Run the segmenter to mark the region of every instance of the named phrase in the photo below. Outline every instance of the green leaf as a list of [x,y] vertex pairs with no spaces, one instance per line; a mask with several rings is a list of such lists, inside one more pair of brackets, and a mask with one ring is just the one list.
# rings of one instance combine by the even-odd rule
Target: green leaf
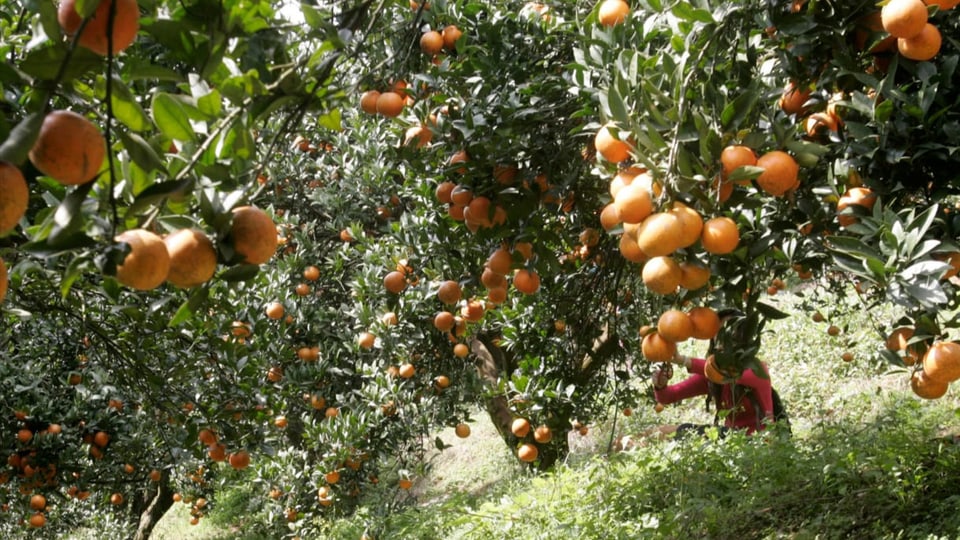
[[730,182],[735,182],[745,180],[751,180],[755,179],[765,171],[764,167],[750,166],[748,165],[739,167],[731,172],[727,179]]
[[681,1],[674,5],[670,12],[677,17],[685,20],[706,23],[711,23],[715,22],[713,19],[712,14],[708,11],[694,7],[688,3]]
[[[45,47],[31,50],[18,65],[19,69],[37,79],[48,81],[54,81],[60,73],[61,65],[65,62],[67,50],[64,45]],[[79,47],[74,51],[61,76],[60,82],[68,82],[90,71],[99,70],[103,66],[104,58],[85,48]]]
[[751,87],[725,106],[721,114],[721,127],[726,131],[738,129],[743,121],[752,110],[758,98],[758,91]]
[[132,93],[124,82],[118,78],[114,77],[111,84],[111,101],[112,111],[115,117],[122,123],[131,130],[137,132],[142,132],[152,128],[152,125],[149,118]]
[[182,304],[168,323],[168,327],[174,327],[188,320],[194,312],[206,302],[209,296],[209,287],[200,287],[193,291],[187,301]]
[[37,112],[30,114],[23,118],[11,132],[7,138],[0,146],[0,160],[9,162],[18,166],[23,165],[26,161],[30,150],[36,141],[45,116],[43,112]]
[[162,133],[172,139],[182,141],[191,141],[195,139],[196,135],[189,121],[186,111],[180,102],[168,94],[163,92],[155,94],[151,107],[153,119]]
[[122,130],[117,130],[118,136],[123,146],[127,151],[133,161],[146,172],[157,171],[166,172],[165,164],[150,144],[150,143],[135,133],[129,133]]
[[320,126],[333,131],[342,131],[341,114],[340,109],[335,108],[318,117],[318,123]]
[[757,310],[765,319],[786,319],[790,315],[770,305],[763,302],[757,302],[756,305]]
[[245,264],[240,264],[226,270],[219,275],[218,279],[227,282],[249,281],[258,275],[260,269],[259,265]]
[[47,238],[47,242],[52,246],[63,247],[66,242],[75,240],[74,233],[78,232],[83,222],[82,205],[87,200],[87,196],[96,182],[89,182],[78,187],[67,195],[59,205],[54,215],[54,226]]
[[132,204],[126,210],[125,216],[130,217],[135,215],[143,209],[160,202],[171,195],[185,192],[193,185],[193,178],[188,178],[178,181],[173,180],[152,185],[148,187],[138,194]]
[[101,0],[75,0],[74,9],[81,18],[86,18],[91,16],[96,10],[101,2]]
[[611,117],[617,122],[625,126],[630,124],[630,117],[626,109],[626,105],[616,88],[616,85],[611,85],[607,93],[606,98],[607,103]]

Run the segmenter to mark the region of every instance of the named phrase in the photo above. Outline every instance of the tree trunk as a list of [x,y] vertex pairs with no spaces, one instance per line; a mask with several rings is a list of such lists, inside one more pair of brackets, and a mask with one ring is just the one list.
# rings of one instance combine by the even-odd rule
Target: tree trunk
[[[493,344],[487,336],[479,336],[471,341],[471,350],[478,360],[477,369],[479,375],[491,388],[496,388],[501,374],[508,374],[513,369],[508,365],[508,360],[502,349]],[[492,422],[508,447],[516,440],[511,431],[513,416],[509,408],[506,396],[501,394],[485,398],[485,405]]]
[[169,473],[164,471],[162,477],[155,490],[143,492],[142,497],[138,497],[134,502],[131,508],[133,515],[139,513],[140,517],[137,529],[132,540],[148,540],[156,524],[173,504],[173,492],[169,484]]

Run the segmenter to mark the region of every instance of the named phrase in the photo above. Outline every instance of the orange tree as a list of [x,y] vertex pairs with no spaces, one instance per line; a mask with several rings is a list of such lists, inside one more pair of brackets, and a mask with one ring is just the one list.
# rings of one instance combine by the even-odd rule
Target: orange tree
[[[890,300],[904,308],[887,359],[906,365],[931,350],[912,378],[920,396],[940,395],[957,373],[951,338],[953,219],[955,19],[947,6],[923,8],[943,39],[939,53],[925,60],[936,38],[879,21],[873,5],[832,6],[822,2],[662,3],[605,1],[597,5],[451,1],[302,6],[303,24],[284,24],[266,2],[143,2],[132,44],[121,27],[98,41],[84,33],[130,23],[130,2],[65,2],[64,31],[52,5],[29,2],[3,17],[3,144],[2,246],[4,307],[3,414],[5,534],[18,535],[28,527],[71,527],[96,507],[117,507],[96,515],[131,528],[145,511],[141,536],[175,498],[191,504],[199,520],[222,483],[251,479],[229,471],[252,465],[266,526],[275,535],[298,523],[352,511],[373,486],[383,511],[411,499],[407,488],[424,470],[423,458],[437,426],[459,427],[481,403],[519,459],[547,468],[566,453],[567,433],[639,399],[632,379],[671,355],[680,340],[713,335],[712,308],[737,307],[748,313],[745,350],[759,345],[765,319],[782,316],[770,299],[788,278],[814,279],[842,299],[852,279],[865,306]],[[715,358],[720,377],[750,366],[751,354]],[[897,53],[882,44],[890,31],[904,34]]]

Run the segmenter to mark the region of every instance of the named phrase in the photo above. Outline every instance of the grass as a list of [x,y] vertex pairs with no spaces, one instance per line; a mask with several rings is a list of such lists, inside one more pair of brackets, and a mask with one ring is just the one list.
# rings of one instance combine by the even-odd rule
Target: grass
[[[516,463],[483,413],[477,413],[470,439],[461,440],[448,433],[440,434],[454,447],[431,455],[433,472],[414,487],[417,503],[400,512],[380,516],[374,506],[362,508],[355,516],[322,525],[325,538],[357,539],[367,530],[377,538],[431,539],[606,538],[949,538],[960,537],[959,493],[953,488],[960,479],[960,449],[952,435],[960,432],[960,401],[954,392],[937,401],[920,400],[910,392],[906,370],[876,360],[884,341],[872,321],[889,319],[888,314],[865,313],[841,304],[830,304],[825,323],[813,323],[806,303],[817,295],[809,289],[804,295],[783,295],[770,301],[793,316],[769,324],[762,353],[792,419],[793,438],[733,436],[721,441],[664,441],[607,456],[604,449],[612,436],[635,434],[660,423],[710,422],[700,399],[672,406],[657,415],[650,403],[637,403],[633,415],[591,427],[589,436],[571,435],[571,456],[552,473],[535,477]],[[162,521],[156,538],[212,539],[243,538],[224,526],[175,528],[189,518],[179,509]],[[827,336],[828,323],[845,328],[838,337]],[[852,363],[840,360],[845,350],[855,354]],[[697,345],[686,345],[687,352],[698,353]]]

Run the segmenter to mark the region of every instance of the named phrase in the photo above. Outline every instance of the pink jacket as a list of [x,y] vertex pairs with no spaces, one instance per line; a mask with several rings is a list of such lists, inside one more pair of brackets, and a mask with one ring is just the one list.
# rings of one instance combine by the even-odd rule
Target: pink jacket
[[[733,413],[726,415],[725,422],[726,427],[746,429],[746,433],[750,434],[765,427],[764,419],[773,419],[772,387],[770,379],[757,376],[753,371],[748,368],[735,383],[752,389],[749,396],[737,396],[740,406]],[[708,380],[704,373],[705,359],[691,358],[691,364],[688,370],[692,375],[680,382],[655,391],[655,398],[659,403],[670,404],[692,397],[708,394]],[[733,385],[727,384],[722,386],[721,405],[722,410],[734,410],[732,391]],[[757,425],[757,418],[761,419],[761,424]]]

